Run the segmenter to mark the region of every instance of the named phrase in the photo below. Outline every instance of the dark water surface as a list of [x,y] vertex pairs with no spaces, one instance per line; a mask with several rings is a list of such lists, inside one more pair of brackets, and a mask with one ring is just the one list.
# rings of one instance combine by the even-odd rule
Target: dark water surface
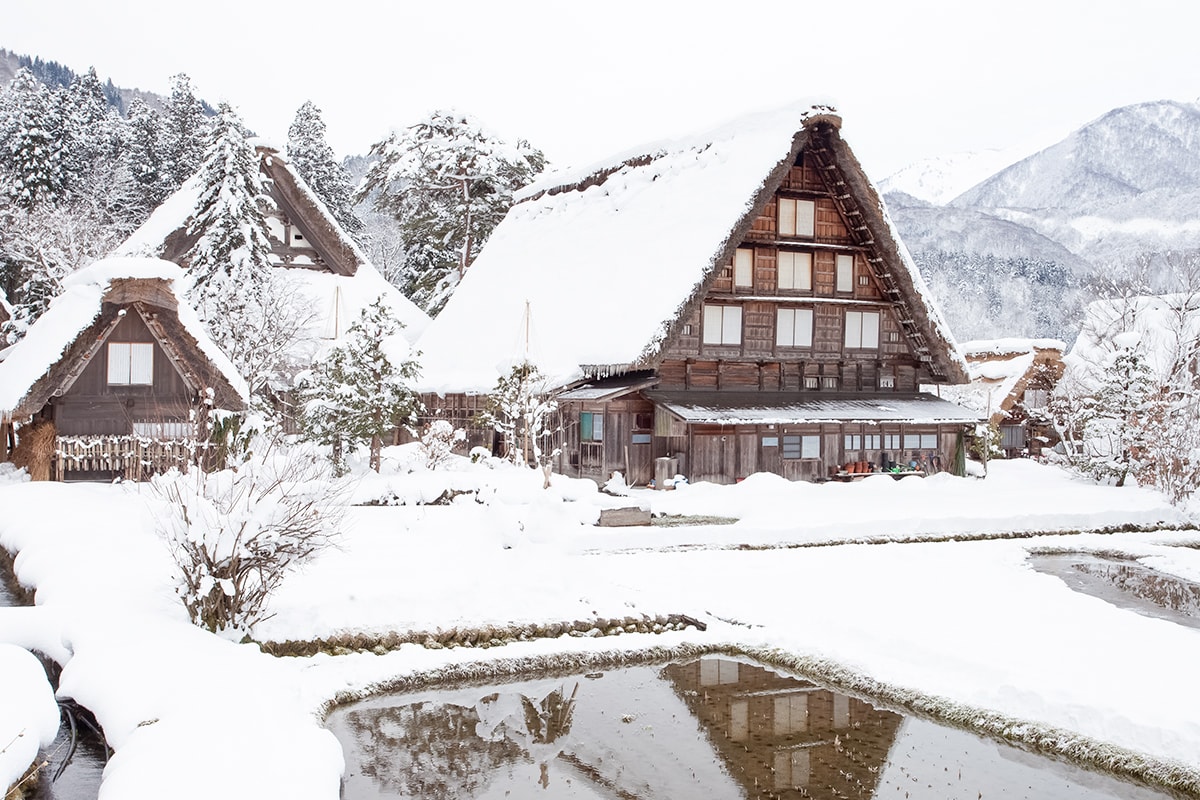
[[664,666],[641,666],[563,678],[532,679],[495,686],[433,690],[378,697],[339,707],[326,722],[342,743],[346,758],[342,798],[548,798],[925,798],[936,800],[995,798],[1140,800],[1170,796],[968,733],[890,711],[746,660],[715,656]]
[[1200,585],[1147,567],[1135,561],[1110,558],[1086,553],[1031,555],[1029,561],[1035,569],[1058,577],[1074,590],[1099,598],[1121,608],[1190,627],[1200,628]]
[[[78,733],[75,750],[71,752],[71,729],[65,718],[54,743],[41,754],[50,764],[42,770],[35,796],[36,800],[93,800],[97,798],[102,774],[106,761],[106,751],[103,737],[81,720],[77,722]],[[8,585],[13,576],[0,564],[0,607],[12,607],[21,605]],[[8,787],[0,786],[0,792]]]

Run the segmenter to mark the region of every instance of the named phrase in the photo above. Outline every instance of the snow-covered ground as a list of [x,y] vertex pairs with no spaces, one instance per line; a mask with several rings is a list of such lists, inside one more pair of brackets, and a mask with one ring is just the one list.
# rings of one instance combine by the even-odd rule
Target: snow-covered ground
[[[1119,759],[1131,751],[1165,763],[1178,775],[1200,776],[1200,699],[1193,668],[1200,660],[1200,631],[1137,615],[1076,592],[1026,564],[1030,549],[1050,547],[1124,552],[1180,576],[1200,581],[1200,550],[1174,546],[1200,540],[1185,516],[1147,489],[1099,487],[1033,462],[992,462],[988,479],[872,477],[854,484],[809,485],[758,474],[736,486],[690,485],[671,491],[630,490],[625,498],[598,493],[590,483],[558,477],[546,491],[537,472],[463,464],[457,470],[403,474],[392,450],[391,475],[363,477],[354,496],[398,504],[352,507],[341,545],[287,580],[272,603],[273,616],[253,629],[259,641],[280,641],[612,618],[685,614],[707,623],[707,629],[601,637],[542,638],[488,649],[403,646],[389,652],[279,659],[192,627],[172,588],[173,565],[157,535],[146,487],[12,483],[0,486],[0,545],[15,553],[19,581],[37,589],[35,608],[0,609],[0,641],[40,650],[66,662],[59,692],[94,711],[116,753],[105,772],[100,798],[248,796],[333,800],[344,763],[338,742],[320,723],[333,699],[368,693],[373,685],[423,673],[483,668],[502,672],[525,660],[665,648],[731,645],[882,689],[895,698],[924,698],[953,717],[988,719],[993,729],[1020,722],[1019,735],[1076,736]],[[659,514],[735,518],[737,523],[615,528],[593,527],[601,506],[642,505]],[[415,505],[449,486],[463,493],[447,505]],[[1163,528],[1148,533],[1068,533],[1129,525]],[[1036,532],[1044,537],[954,540]]]

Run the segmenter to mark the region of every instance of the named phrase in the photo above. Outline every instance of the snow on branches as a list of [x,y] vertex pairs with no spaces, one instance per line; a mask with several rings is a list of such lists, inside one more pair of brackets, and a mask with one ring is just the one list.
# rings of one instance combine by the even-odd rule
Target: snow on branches
[[301,423],[307,439],[333,446],[334,462],[339,470],[343,469],[341,446],[370,444],[370,467],[379,472],[383,439],[398,427],[412,428],[421,407],[419,398],[411,386],[420,369],[400,331],[402,327],[381,296],[362,311],[359,319],[351,325],[341,343],[330,352],[325,360],[299,379],[302,414]]
[[441,309],[492,231],[510,208],[514,191],[528,183],[545,168],[545,155],[522,139],[511,145],[486,132],[476,119],[456,112],[435,111],[429,117],[373,145],[370,153],[378,158],[355,194],[359,203],[373,196],[376,209],[394,216],[400,225],[406,263],[398,285],[407,296],[432,315]]

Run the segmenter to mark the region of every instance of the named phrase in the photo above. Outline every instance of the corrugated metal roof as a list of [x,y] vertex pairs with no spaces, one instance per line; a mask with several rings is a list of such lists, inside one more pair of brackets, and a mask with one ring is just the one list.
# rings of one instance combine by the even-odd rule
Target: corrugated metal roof
[[832,422],[882,423],[886,422],[967,424],[981,421],[981,414],[928,394],[886,394],[858,395],[781,392],[746,393],[742,392],[693,392],[647,392],[646,396],[688,423],[699,424],[789,424]]

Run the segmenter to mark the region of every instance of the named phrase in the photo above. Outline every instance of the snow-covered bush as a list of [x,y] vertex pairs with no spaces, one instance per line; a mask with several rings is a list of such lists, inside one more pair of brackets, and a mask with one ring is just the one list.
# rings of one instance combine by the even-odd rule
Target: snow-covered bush
[[233,469],[207,474],[197,469],[186,475],[174,471],[154,478],[151,487],[167,508],[158,517],[158,527],[179,569],[177,589],[194,624],[238,638],[264,617],[266,600],[290,571],[336,544],[341,514],[343,485],[333,480],[328,460],[313,451],[296,449],[278,453],[268,446],[266,455],[250,458]]
[[465,430],[461,429],[455,429],[447,420],[434,420],[426,426],[421,438],[421,443],[426,455],[426,466],[430,469],[436,469],[449,458],[454,448],[460,443],[466,440]]

